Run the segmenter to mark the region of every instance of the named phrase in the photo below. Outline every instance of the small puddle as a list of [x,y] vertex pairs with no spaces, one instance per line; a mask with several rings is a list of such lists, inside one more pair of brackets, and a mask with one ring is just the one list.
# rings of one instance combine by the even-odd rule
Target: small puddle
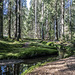
[[48,56],[49,57],[44,57],[32,59],[20,60],[0,60],[0,75],[20,75],[26,70],[30,67],[36,65],[38,62],[43,63],[49,61],[50,61],[54,58],[56,57],[52,57]]

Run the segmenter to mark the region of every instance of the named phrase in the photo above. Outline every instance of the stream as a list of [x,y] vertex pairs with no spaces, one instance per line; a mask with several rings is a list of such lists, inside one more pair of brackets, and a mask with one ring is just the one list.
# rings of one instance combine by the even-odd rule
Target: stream
[[15,59],[11,60],[0,60],[0,75],[20,75],[26,70],[30,67],[35,65],[40,62],[41,63],[47,62],[53,60],[51,59],[55,59],[55,57],[47,56],[48,57],[43,57],[31,59],[19,60],[13,60]]

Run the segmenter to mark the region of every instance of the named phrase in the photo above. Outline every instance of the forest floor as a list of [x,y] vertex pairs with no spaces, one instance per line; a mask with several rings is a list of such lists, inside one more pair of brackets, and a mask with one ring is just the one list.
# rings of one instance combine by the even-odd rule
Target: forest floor
[[40,67],[35,69],[36,70],[32,70],[34,71],[26,75],[75,75],[75,55],[64,59],[62,59],[52,62]]
[[56,47],[52,46],[49,46],[45,44],[39,42],[42,40],[31,40],[17,41],[10,40],[6,39],[2,39],[1,41],[0,39],[0,60],[9,59],[7,60],[14,59],[25,59],[38,57],[45,56],[50,55],[48,56],[53,55],[58,55],[58,51]]

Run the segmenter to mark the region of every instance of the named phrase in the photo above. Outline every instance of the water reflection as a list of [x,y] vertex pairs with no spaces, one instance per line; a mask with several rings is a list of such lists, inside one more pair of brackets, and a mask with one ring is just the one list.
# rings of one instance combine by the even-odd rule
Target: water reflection
[[29,64],[31,65],[27,64],[20,63],[18,64],[14,64],[10,65],[0,66],[0,75],[21,75],[21,73],[22,73],[26,70],[31,66],[33,65]]
[[1,66],[0,67],[0,75],[21,75],[21,73],[22,73],[30,67],[37,64],[38,62],[43,63],[46,61],[50,61],[52,59],[48,59],[51,57],[46,57],[42,58],[43,57],[40,58],[36,59],[38,58],[33,59],[29,59],[25,60],[22,62],[9,64],[6,64],[2,65],[4,64],[1,65],[1,62],[0,64]]

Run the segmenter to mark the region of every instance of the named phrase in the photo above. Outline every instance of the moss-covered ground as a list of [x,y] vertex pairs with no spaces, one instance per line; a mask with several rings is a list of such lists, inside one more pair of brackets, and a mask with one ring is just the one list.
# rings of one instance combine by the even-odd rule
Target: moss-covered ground
[[[3,59],[21,59],[34,58],[44,56],[42,57],[47,56],[61,55],[64,51],[64,57],[67,57],[73,55],[75,51],[75,48],[73,44],[66,42],[64,42],[61,46],[61,42],[48,42],[39,40],[29,39],[25,39],[22,41],[23,40],[18,41],[10,39],[0,39],[0,60]],[[49,62],[46,62],[44,63],[40,64],[42,63],[37,63],[36,65],[31,67],[22,74],[23,75],[30,72],[35,68],[46,64],[47,63]],[[57,59],[53,59],[52,57],[52,61],[55,61]]]
[[57,48],[53,46],[49,46],[42,42],[39,41],[41,40],[30,40],[18,41],[14,41],[10,39],[11,40],[5,39],[1,39],[0,42],[0,59],[18,59],[31,58],[43,56],[53,55],[57,55],[58,53],[58,52]]

